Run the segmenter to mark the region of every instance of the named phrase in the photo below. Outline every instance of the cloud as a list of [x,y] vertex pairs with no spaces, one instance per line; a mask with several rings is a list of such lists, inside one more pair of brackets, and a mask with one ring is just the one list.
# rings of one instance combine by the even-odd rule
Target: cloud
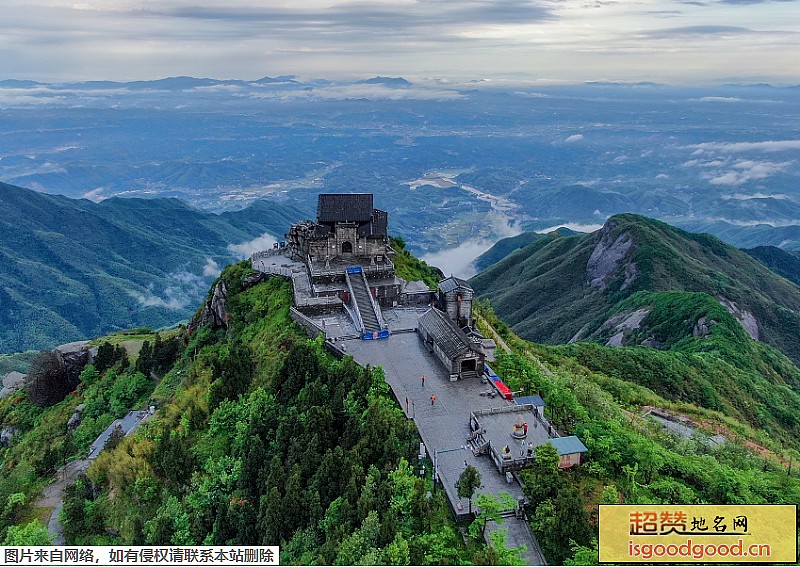
[[779,3],[782,2],[791,2],[795,0],[718,0],[721,4],[740,5],[744,5],[763,4],[775,2]]
[[203,268],[203,275],[207,277],[212,277],[216,278],[220,275],[221,271],[218,264],[215,260],[211,258],[207,258],[207,261]]
[[520,91],[516,91],[511,94],[518,96],[529,98],[551,98],[551,95],[545,94],[547,93],[535,92]]
[[749,34],[756,33],[748,28],[737,26],[711,25],[699,25],[693,26],[677,27],[646,31],[639,36],[654,39],[660,39],[664,38],[669,39],[679,37],[710,37],[717,36],[722,37],[727,36]]
[[574,143],[582,141],[584,138],[583,134],[575,134],[568,137],[563,141],[566,143]]
[[750,142],[708,142],[692,145],[686,147],[696,149],[695,153],[709,151],[729,152],[734,153],[753,151],[774,152],[793,150],[800,150],[800,140],[770,140],[772,141]]
[[440,268],[445,275],[454,275],[466,279],[475,275],[478,272],[474,265],[475,259],[493,246],[495,242],[487,239],[476,239],[467,241],[456,247],[439,251],[434,253],[429,253],[422,256],[421,259],[430,265]]
[[579,232],[588,233],[600,230],[603,226],[603,224],[587,224],[576,222],[566,222],[534,231],[535,232],[541,234],[546,234],[556,230],[559,228],[565,228]]
[[185,308],[188,304],[188,300],[176,298],[171,290],[167,290],[167,294],[164,299],[149,292],[146,294],[132,294],[135,299],[139,302],[142,307],[158,307],[173,310],[179,310]]
[[467,98],[466,96],[454,90],[410,87],[406,88],[394,88],[379,84],[355,84],[351,85],[339,85],[309,88],[291,91],[265,92],[252,93],[251,98],[262,99],[278,99],[282,100],[303,99],[338,100],[455,100]]
[[737,226],[748,227],[760,226],[764,225],[774,227],[784,227],[800,225],[800,219],[776,220],[769,219],[753,220],[744,220],[732,219],[724,217],[707,217],[705,220],[712,222],[722,222]]
[[767,194],[758,192],[753,194],[746,194],[738,193],[720,196],[724,200],[737,200],[744,201],[746,200],[761,199],[789,200],[791,198],[787,195],[782,193],[776,194]]
[[167,283],[162,293],[157,293],[153,284],[149,285],[143,293],[131,292],[130,295],[137,300],[142,307],[155,307],[173,310],[180,310],[195,305],[205,294],[208,288],[208,278],[210,274],[206,272],[217,263],[208,258],[201,275],[186,271],[173,272],[166,276]]
[[704,97],[697,99],[693,99],[699,102],[721,102],[728,103],[743,102],[743,99],[735,97],[708,96]]
[[711,178],[709,181],[712,185],[721,185],[736,186],[744,184],[751,181],[762,180],[774,175],[782,172],[794,162],[784,162],[780,163],[770,162],[759,162],[751,160],[742,160],[735,163],[732,170]]
[[104,187],[98,187],[98,188],[85,192],[81,197],[85,199],[88,199],[95,202],[99,202],[106,199],[108,197],[103,196],[102,193],[104,191]]
[[275,237],[269,233],[265,233],[253,240],[237,244],[232,244],[227,247],[230,252],[242,258],[246,258],[250,256],[255,252],[271,249],[277,241]]

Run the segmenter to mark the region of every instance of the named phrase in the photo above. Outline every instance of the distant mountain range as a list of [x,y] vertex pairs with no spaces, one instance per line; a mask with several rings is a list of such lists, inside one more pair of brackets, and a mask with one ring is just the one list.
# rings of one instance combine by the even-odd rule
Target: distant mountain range
[[268,233],[279,235],[293,222],[307,215],[294,207],[260,201],[241,211],[213,214],[194,209],[178,199],[110,199],[97,203],[44,194],[0,183],[0,201],[3,209],[0,218],[0,352],[50,348],[57,344],[97,336],[116,329],[144,326],[158,327],[174,323],[189,316],[205,293],[209,283],[222,267],[241,255],[231,251],[230,245],[245,243]]
[[[537,238],[473,278],[472,283],[478,295],[489,299],[496,313],[523,337],[536,342],[563,343],[579,340],[593,340],[612,345],[642,344],[666,349],[686,336],[703,335],[711,321],[719,322],[719,315],[708,312],[709,303],[701,302],[706,307],[694,309],[693,316],[678,325],[673,321],[665,326],[662,318],[679,308],[662,309],[666,298],[652,294],[656,292],[686,292],[688,296],[668,301],[693,302],[692,292],[714,299],[711,304],[724,306],[754,338],[778,349],[796,362],[800,361],[800,287],[778,275],[746,253],[710,235],[689,233],[661,222],[631,214],[612,216],[601,230],[589,234],[565,236],[555,232]],[[766,254],[758,250],[754,255],[766,260]]]
[[537,232],[564,225],[598,227],[612,214],[630,212],[656,218],[693,232],[707,232],[744,249],[768,244],[787,250],[800,250],[800,158],[796,130],[785,117],[800,114],[800,90],[763,85],[684,88],[650,84],[606,83],[550,86],[489,80],[459,81],[380,76],[330,80],[284,75],[244,79],[177,76],[145,81],[97,81],[52,83],[15,79],[0,81],[0,114],[6,135],[0,155],[0,180],[47,193],[98,201],[112,197],[177,197],[203,210],[222,211],[276,195],[302,209],[313,205],[319,192],[369,191],[391,213],[395,229],[416,255],[432,254],[461,245],[466,240],[497,240],[509,224]]
[[[132,90],[165,90],[170,91],[219,86],[223,85],[243,87],[255,85],[268,85],[273,86],[281,84],[294,85],[300,85],[304,83],[297,80],[294,75],[273,77],[266,76],[255,80],[199,78],[187,76],[179,76],[150,80],[122,82],[116,81],[87,81],[60,83],[44,83],[28,80],[10,79],[0,80],[0,88],[29,88],[39,86],[46,86],[53,89],[115,89],[124,88]],[[412,84],[402,77],[385,77],[377,76],[372,78],[356,81],[352,84],[380,84],[391,87],[403,88]],[[332,82],[325,80],[312,80],[308,84],[323,84]]]

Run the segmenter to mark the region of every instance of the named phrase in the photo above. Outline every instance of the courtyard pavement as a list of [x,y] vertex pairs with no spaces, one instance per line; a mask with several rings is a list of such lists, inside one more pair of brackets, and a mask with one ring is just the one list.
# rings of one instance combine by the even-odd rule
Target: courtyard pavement
[[[475,379],[452,382],[436,358],[425,350],[416,333],[397,333],[385,340],[367,341],[356,339],[344,339],[337,343],[345,346],[345,352],[361,365],[382,366],[386,379],[407,416],[414,420],[431,458],[436,451],[439,477],[457,516],[462,516],[468,509],[468,501],[458,498],[454,484],[467,464],[473,466],[481,473],[482,485],[476,492],[490,494],[506,491],[517,500],[523,498],[522,489],[516,481],[508,483],[488,456],[475,457],[470,449],[460,449],[467,446],[470,411],[508,406],[514,404],[499,397],[491,398],[481,394],[490,390],[491,386]],[[528,564],[541,565],[545,563],[537,544],[526,528],[514,524],[523,520],[511,517],[504,520],[510,532],[507,544],[513,546],[524,544],[528,549],[524,556]],[[383,311],[385,316],[390,313],[395,327],[408,327],[408,322],[420,315],[417,309]],[[431,395],[436,395],[436,402],[431,404]],[[422,375],[427,377],[423,386]]]

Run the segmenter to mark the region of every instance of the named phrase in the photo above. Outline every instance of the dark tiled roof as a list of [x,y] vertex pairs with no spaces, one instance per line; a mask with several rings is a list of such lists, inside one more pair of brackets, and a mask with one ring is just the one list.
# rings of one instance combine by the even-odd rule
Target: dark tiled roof
[[318,223],[324,223],[347,222],[368,222],[372,220],[373,210],[373,194],[320,194],[318,197]]
[[313,237],[326,237],[330,234],[331,230],[330,226],[326,225],[313,225],[314,227]]
[[422,315],[419,319],[419,327],[431,335],[434,341],[451,361],[471,349],[471,342],[467,336],[451,321],[447,315],[435,308],[431,308]]
[[363,237],[367,237],[371,236],[376,237],[384,237],[388,236],[387,227],[388,229],[388,214],[384,211],[373,209],[371,220],[369,223],[361,225],[358,229],[359,236]]
[[471,286],[465,280],[452,276],[439,282],[438,286],[440,290],[444,293],[448,293],[460,287],[472,290]]

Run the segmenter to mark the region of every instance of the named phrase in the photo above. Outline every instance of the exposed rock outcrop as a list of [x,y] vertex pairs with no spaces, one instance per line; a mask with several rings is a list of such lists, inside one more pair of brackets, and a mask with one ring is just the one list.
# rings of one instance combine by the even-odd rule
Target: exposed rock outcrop
[[7,397],[9,395],[26,384],[26,375],[20,373],[15,371],[12,371],[5,375],[5,376],[2,380],[2,389],[0,389],[0,399]]
[[746,310],[740,309],[736,303],[723,297],[719,299],[721,305],[732,314],[752,339],[759,340],[759,335],[760,337],[758,322],[753,314]]
[[13,438],[18,432],[17,428],[13,426],[8,426],[3,428],[0,432],[0,446],[5,447],[9,447]]
[[[208,326],[212,328],[227,328],[229,319],[229,314],[227,308],[227,300],[229,293],[229,284],[225,279],[220,278],[214,287],[210,297],[203,306],[202,310],[193,318],[189,325],[189,330],[194,331],[201,327]],[[265,281],[269,278],[268,274],[261,272],[254,272],[244,277],[242,281],[242,289],[245,290]]]
[[[634,245],[633,239],[629,232],[624,232],[615,238],[611,233],[617,224],[609,220],[600,231],[600,240],[595,247],[587,263],[587,275],[590,285],[600,290],[604,290]],[[625,268],[625,278],[621,288],[624,289],[632,283],[638,273],[635,264],[629,263]]]
[[70,418],[67,423],[67,428],[70,430],[75,430],[79,426],[82,421],[82,412],[85,408],[85,404],[79,404]]
[[703,316],[696,322],[693,328],[692,334],[694,337],[703,338],[711,334],[711,328],[719,322],[712,320],[708,320],[707,317]]
[[85,366],[91,362],[92,358],[91,351],[88,345],[88,341],[82,341],[61,345],[55,348],[54,352],[58,354],[69,378],[70,383],[76,385],[79,383],[79,377]]
[[651,335],[644,340],[639,343],[641,347],[642,346],[655,349],[662,349],[663,345],[656,337]]
[[227,309],[228,283],[223,279],[219,279],[214,287],[209,299],[207,300],[199,314],[194,317],[188,328],[193,331],[204,326],[209,326],[214,329],[223,327],[227,328],[229,316]]

